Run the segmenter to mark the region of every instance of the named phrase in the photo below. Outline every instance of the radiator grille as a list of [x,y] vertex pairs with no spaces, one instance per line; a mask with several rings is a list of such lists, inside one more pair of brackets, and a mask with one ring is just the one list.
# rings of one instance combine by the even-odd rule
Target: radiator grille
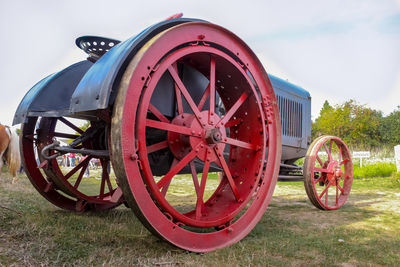
[[302,138],[302,127],[303,107],[302,103],[297,102],[281,96],[277,95],[278,104],[281,118],[282,130],[282,134],[288,136]]

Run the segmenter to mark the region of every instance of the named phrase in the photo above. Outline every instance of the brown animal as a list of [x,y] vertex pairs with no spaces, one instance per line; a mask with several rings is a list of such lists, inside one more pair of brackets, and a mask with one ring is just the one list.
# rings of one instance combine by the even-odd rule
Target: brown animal
[[16,132],[8,127],[0,124],[0,180],[1,178],[1,171],[3,164],[3,158],[6,160],[10,174],[13,176],[13,184],[17,178],[17,172],[19,169],[21,164],[21,160],[20,156],[18,136]]

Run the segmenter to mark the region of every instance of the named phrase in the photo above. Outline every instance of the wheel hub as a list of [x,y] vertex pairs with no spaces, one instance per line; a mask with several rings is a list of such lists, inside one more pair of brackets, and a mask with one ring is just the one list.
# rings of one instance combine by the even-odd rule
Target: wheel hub
[[222,140],[222,134],[220,130],[216,128],[213,128],[206,130],[205,135],[205,139],[206,141],[209,145],[216,144],[220,143]]
[[343,171],[342,170],[339,162],[334,160],[335,161],[333,161],[329,163],[327,168],[328,170],[327,178],[330,184],[335,185],[336,185],[338,179],[343,175]]
[[197,158],[203,161],[218,161],[217,156],[211,150],[216,150],[223,151],[225,147],[225,143],[227,136],[225,127],[220,127],[218,124],[221,118],[217,114],[209,115],[208,111],[202,111],[200,114],[200,118],[196,118],[194,114],[184,113],[180,114],[173,119],[171,123],[180,126],[189,127],[192,131],[192,136],[176,133],[172,131],[168,132],[168,144],[170,149],[176,158],[181,159],[191,151],[196,149]]

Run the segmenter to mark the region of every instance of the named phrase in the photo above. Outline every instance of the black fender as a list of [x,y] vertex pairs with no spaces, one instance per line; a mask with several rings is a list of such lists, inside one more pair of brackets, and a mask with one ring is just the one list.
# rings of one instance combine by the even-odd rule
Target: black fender
[[127,66],[139,49],[153,37],[163,31],[179,24],[195,21],[202,21],[202,20],[186,18],[178,18],[163,21],[147,28],[137,35],[115,46],[98,60],[83,77],[72,96],[70,108],[70,113],[78,113],[92,111],[101,109],[105,109],[112,105],[115,99],[119,82]]
[[40,81],[28,91],[20,103],[15,113],[13,121],[13,125],[25,122],[26,118],[30,116],[39,116],[54,117],[65,116],[69,114],[70,100],[72,95],[83,76],[93,64],[91,61],[86,60],[74,64],[59,72],[50,75]]

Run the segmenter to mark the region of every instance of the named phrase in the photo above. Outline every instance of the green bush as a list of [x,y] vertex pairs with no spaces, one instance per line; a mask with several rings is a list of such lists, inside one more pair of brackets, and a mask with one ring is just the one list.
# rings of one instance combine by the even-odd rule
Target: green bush
[[354,164],[354,168],[353,177],[355,178],[380,177],[387,177],[392,176],[392,174],[396,173],[396,166],[394,163],[376,162],[372,164],[364,165],[361,169],[358,164]]

